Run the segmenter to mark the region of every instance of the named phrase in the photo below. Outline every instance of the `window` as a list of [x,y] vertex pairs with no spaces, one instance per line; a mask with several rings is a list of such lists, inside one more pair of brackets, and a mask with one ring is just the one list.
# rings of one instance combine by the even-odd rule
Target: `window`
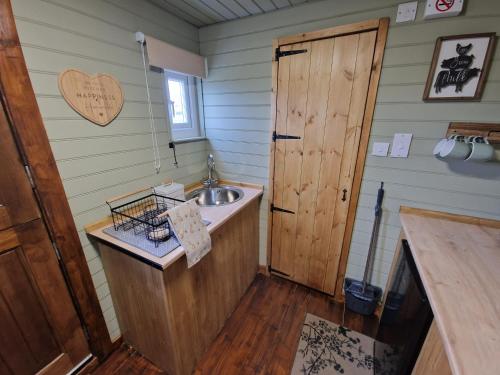
[[185,140],[186,139],[204,137],[203,127],[203,119],[201,115],[203,112],[201,96],[201,80],[193,76],[186,75],[165,70],[164,72],[166,107],[173,141]]

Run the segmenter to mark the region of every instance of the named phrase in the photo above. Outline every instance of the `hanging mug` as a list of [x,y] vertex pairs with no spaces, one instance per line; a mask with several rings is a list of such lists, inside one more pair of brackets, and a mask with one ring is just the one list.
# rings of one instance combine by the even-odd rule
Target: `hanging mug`
[[493,146],[489,142],[487,138],[479,136],[471,136],[467,140],[471,147],[471,152],[469,156],[464,160],[469,161],[488,161],[493,159],[495,152]]
[[444,146],[448,140],[447,138],[442,138],[436,145],[433,150],[433,155],[437,157],[440,157],[440,152],[441,150]]
[[451,135],[447,140],[442,146],[439,153],[440,157],[447,159],[454,159],[465,160],[471,153],[471,144],[464,142],[464,136],[458,135]]

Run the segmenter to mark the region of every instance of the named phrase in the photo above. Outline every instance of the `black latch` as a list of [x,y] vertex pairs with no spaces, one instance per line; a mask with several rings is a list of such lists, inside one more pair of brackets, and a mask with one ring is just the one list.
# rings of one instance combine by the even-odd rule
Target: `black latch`
[[277,61],[282,57],[294,55],[298,54],[307,53],[307,49],[296,50],[280,51],[280,48],[276,48],[275,53],[275,60]]
[[278,211],[278,212],[282,212],[286,213],[295,214],[295,212],[281,208],[274,206],[273,202],[271,205],[271,212]]
[[276,131],[273,131],[272,137],[272,141],[275,142],[276,142],[277,139],[287,140],[296,139],[301,139],[301,137],[299,136],[295,136],[283,134],[277,134]]

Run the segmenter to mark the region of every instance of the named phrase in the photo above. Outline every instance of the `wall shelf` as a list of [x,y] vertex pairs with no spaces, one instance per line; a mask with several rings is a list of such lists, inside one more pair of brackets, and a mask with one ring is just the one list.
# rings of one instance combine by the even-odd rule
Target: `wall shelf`
[[448,137],[452,135],[457,134],[467,136],[476,136],[487,137],[489,142],[492,144],[500,144],[500,124],[484,123],[452,122],[449,126],[446,135]]

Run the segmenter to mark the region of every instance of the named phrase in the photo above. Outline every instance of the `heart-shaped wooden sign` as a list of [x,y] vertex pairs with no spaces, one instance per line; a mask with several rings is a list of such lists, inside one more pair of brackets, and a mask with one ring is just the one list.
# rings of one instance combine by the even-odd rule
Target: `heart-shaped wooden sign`
[[123,106],[124,98],[120,84],[113,76],[106,74],[98,74],[91,76],[84,72],[74,69],[69,69],[62,72],[59,76],[59,89],[62,95],[69,105],[77,112],[85,118],[101,126],[105,126],[115,119],[120,112]]

